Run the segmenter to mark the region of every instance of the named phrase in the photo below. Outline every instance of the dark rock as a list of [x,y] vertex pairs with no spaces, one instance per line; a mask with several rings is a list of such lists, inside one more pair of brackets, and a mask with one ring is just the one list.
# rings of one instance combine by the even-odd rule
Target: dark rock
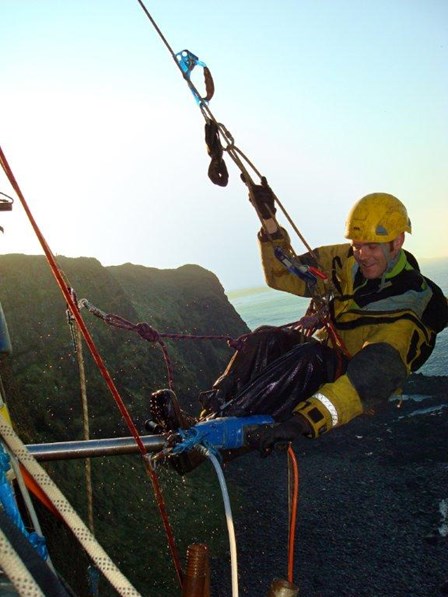
[[[439,408],[437,416],[425,411],[427,407],[442,407],[447,401],[446,380],[443,376],[428,384],[437,393],[422,402],[405,401],[399,410],[393,404],[373,417],[360,417],[349,424],[316,440],[301,440],[295,445],[299,459],[300,489],[295,556],[295,578],[303,597],[335,597],[346,596],[379,597],[433,597],[446,580],[448,557],[446,539],[438,532],[441,523],[440,502],[448,497],[448,409]],[[265,595],[273,576],[281,576],[286,566],[288,483],[285,456],[274,455],[266,460],[251,454],[238,460],[238,471],[230,465],[227,470],[228,482],[244,488],[245,501],[235,520],[236,531],[242,526],[251,527],[252,553],[246,542],[248,535],[239,538],[239,548],[246,548],[239,561],[241,576],[241,593],[249,597]],[[214,574],[217,597],[229,597],[228,562],[217,562]],[[260,552],[256,536],[263,519],[264,523],[263,543],[264,553]],[[425,381],[419,378],[420,389]]]
[[429,544],[434,545],[438,543],[440,539],[440,535],[434,534],[435,533],[430,533],[424,537],[424,540]]

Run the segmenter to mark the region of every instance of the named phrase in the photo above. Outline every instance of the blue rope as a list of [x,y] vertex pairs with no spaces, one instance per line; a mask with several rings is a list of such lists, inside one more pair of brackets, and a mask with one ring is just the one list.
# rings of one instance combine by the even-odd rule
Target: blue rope
[[48,558],[48,551],[46,545],[45,538],[39,535],[35,531],[30,532],[26,529],[18,508],[15,496],[11,484],[8,480],[6,474],[10,469],[10,458],[4,449],[0,444],[0,501],[5,512],[16,526],[23,534],[37,551],[41,558],[45,560]]
[[98,569],[94,565],[89,565],[87,570],[88,574],[88,582],[90,594],[93,597],[97,597],[99,594],[99,584],[100,574]]

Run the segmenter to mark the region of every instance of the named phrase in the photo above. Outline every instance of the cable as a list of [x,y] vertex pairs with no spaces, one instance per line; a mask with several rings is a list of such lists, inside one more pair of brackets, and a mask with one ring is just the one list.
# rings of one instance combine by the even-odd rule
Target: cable
[[208,448],[200,444],[198,448],[202,453],[210,459],[215,469],[218,478],[222,493],[225,511],[227,526],[229,537],[231,564],[232,597],[238,597],[239,593],[238,584],[238,574],[237,551],[236,540],[230,501],[227,486],[222,468],[215,454]]

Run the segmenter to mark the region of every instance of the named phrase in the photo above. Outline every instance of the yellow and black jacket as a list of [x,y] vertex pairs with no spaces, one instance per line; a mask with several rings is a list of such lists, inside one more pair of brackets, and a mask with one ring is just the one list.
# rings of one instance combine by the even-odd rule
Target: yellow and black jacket
[[[333,382],[322,385],[317,393],[305,402],[300,403],[295,409],[307,418],[312,427],[314,436],[320,435],[333,427],[347,423],[351,419],[379,403],[387,400],[391,394],[400,389],[409,373],[421,367],[433,350],[437,334],[447,325],[448,317],[447,301],[439,287],[420,274],[415,258],[402,249],[392,269],[385,274],[382,279],[367,280],[363,277],[353,256],[349,243],[322,247],[314,251],[318,263],[308,254],[299,257],[302,264],[317,266],[327,274],[334,288],[334,297],[331,302],[333,324],[351,356],[346,372]],[[274,246],[279,245],[286,251],[290,250],[289,239],[268,241],[260,234],[261,256],[267,284],[273,288],[302,296],[309,296],[308,288],[302,280],[287,270],[274,254]],[[324,333],[321,339],[331,344],[331,340]]]

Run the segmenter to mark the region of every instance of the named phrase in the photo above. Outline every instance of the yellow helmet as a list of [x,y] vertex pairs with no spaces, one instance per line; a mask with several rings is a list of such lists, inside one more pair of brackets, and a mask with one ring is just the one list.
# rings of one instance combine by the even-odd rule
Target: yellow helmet
[[365,196],[355,203],[348,216],[345,229],[345,238],[360,242],[377,242],[382,243],[391,241],[398,237],[402,232],[412,232],[411,223],[404,205],[399,199],[392,195],[385,193],[373,193]]

